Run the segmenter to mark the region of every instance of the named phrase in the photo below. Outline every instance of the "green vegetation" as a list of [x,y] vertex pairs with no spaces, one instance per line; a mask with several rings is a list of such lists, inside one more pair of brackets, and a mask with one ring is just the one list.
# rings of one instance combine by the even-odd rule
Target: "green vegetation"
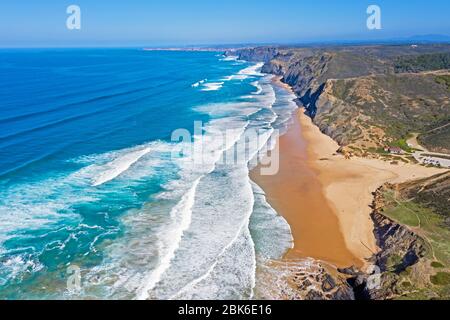
[[431,264],[432,267],[435,268],[443,268],[445,267],[442,263],[435,261],[434,260]]
[[408,199],[418,204],[431,210],[439,217],[443,220],[442,226],[450,229],[450,223],[448,223],[450,215],[450,174],[448,171],[429,178],[419,180],[419,182],[404,183],[407,187],[403,192],[403,198]]
[[412,287],[412,283],[408,281],[404,281],[406,282],[402,282],[402,286],[407,289],[411,288]]
[[443,125],[436,127],[440,128],[419,136],[420,143],[422,143],[430,150],[434,152],[449,153],[450,155],[450,116],[447,120],[443,121]]
[[[422,212],[422,208],[418,207],[416,204],[409,202],[398,202],[394,197],[393,193],[386,193],[385,198],[390,200],[391,204],[383,213],[388,217],[401,224],[406,225],[412,227],[419,227],[421,223],[420,216],[427,213]],[[420,212],[418,215],[418,210]]]
[[391,154],[383,149],[385,148],[377,148],[371,147],[367,149],[369,150],[368,151],[372,153],[376,153],[382,155],[389,155]]
[[442,85],[446,85],[448,90],[450,91],[450,75],[440,75],[435,78],[436,82]]
[[422,234],[426,236],[426,240],[431,247],[430,258],[436,258],[450,267],[450,232],[449,228],[445,226],[445,217],[439,214],[437,214],[431,209],[411,200],[398,200],[391,191],[385,194],[385,198],[389,203],[383,214],[401,224],[420,229]]
[[[408,153],[415,151],[407,145],[406,139],[413,132],[427,133],[420,136],[420,141],[426,147],[436,152],[450,151],[450,125],[446,126],[450,121],[450,97],[448,89],[436,80],[436,75],[430,74],[387,74],[350,79],[332,80],[332,93],[338,100],[331,109],[319,110],[315,120],[319,125],[327,126],[331,132],[332,137],[338,137],[340,142],[345,145],[360,142],[359,137],[362,132],[355,132],[355,126],[348,123],[353,119],[361,119],[365,120],[355,120],[366,138],[375,144],[380,145],[379,135],[374,135],[370,128],[378,128],[384,131],[385,137],[389,141],[393,142],[389,145],[399,147]],[[373,149],[368,151],[375,153],[380,153]]]
[[[416,161],[410,154],[416,150],[408,146],[407,139],[413,137],[412,133],[422,133],[417,137],[420,143],[431,152],[450,153],[450,72],[422,72],[450,69],[450,45],[421,45],[417,47],[400,46],[366,46],[322,48],[281,48],[275,63],[268,68],[283,74],[285,82],[291,85],[309,113],[315,115],[314,122],[341,145],[356,155],[364,155],[370,152],[377,157],[395,163]],[[383,214],[404,226],[392,225],[393,229],[385,230],[387,239],[380,261],[387,268],[384,274],[388,294],[398,295],[402,299],[424,299],[450,297],[450,284],[446,285],[450,268],[450,175],[429,178],[398,185],[382,196]],[[385,146],[398,147],[405,151],[405,155],[399,157],[383,150]]]
[[[414,137],[411,133],[421,133],[417,138],[420,144],[431,152],[450,153],[450,72],[422,72],[450,69],[450,45],[421,45],[417,47],[405,46],[371,46],[320,48],[281,48],[272,70],[282,74],[286,82],[291,85],[309,113],[315,115],[314,122],[341,145],[356,155],[364,155],[370,152],[378,158],[394,162],[417,162],[410,154],[416,150],[408,146],[407,139]],[[383,274],[388,293],[400,296],[404,299],[424,299],[450,297],[450,285],[448,281],[450,270],[450,174],[398,184],[382,195],[383,214],[404,226],[392,225],[392,229],[386,230],[386,242],[380,256],[380,264],[387,268]],[[405,151],[405,155],[398,157],[383,150],[385,146],[398,147]]]
[[399,139],[391,144],[392,147],[399,147],[406,152],[411,153],[413,152],[413,149],[408,146],[406,139]]
[[399,255],[393,255],[389,257],[386,263],[386,266],[389,271],[395,271],[400,264],[402,263],[403,257]]
[[406,72],[420,72],[433,70],[450,69],[450,53],[434,53],[432,54],[427,54],[415,56],[403,56],[396,59],[395,64],[395,70],[397,73]]
[[[397,268],[402,265],[403,252],[394,251],[387,257],[386,270],[389,277],[397,274],[398,280],[396,287],[400,295],[397,299],[445,299],[450,298],[450,225],[449,221],[450,213],[450,173],[446,172],[432,177],[404,183],[391,187],[386,187],[382,193],[383,201],[383,214],[398,223],[407,227],[420,238],[424,247],[423,255],[415,265],[411,265],[402,272],[397,273]],[[424,285],[421,281],[424,277],[429,280],[429,285]]]
[[[443,73],[422,72],[450,69],[450,45],[421,45],[416,48],[410,46],[397,45],[395,46],[366,46],[310,48],[293,48],[285,47],[277,49],[270,48],[273,59],[266,67],[275,73],[283,75],[286,82],[292,86],[310,114],[315,114],[314,122],[322,128],[327,128],[327,133],[344,146],[354,144],[361,146],[361,136],[371,141],[363,141],[366,146],[379,146],[390,141],[399,142],[405,151],[412,151],[401,141],[411,132],[423,133],[421,141],[426,148],[435,152],[450,152],[450,127],[441,128],[450,122],[450,75]],[[335,97],[329,101],[318,99],[324,97],[323,92]],[[371,133],[371,128],[379,128],[375,134]]]
[[450,273],[444,272],[438,272],[437,274],[430,277],[430,280],[432,284],[440,286],[445,286],[450,285]]

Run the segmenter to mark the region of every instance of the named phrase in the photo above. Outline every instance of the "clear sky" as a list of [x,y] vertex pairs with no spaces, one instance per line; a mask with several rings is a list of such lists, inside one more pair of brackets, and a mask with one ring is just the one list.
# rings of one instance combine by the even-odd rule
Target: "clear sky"
[[[135,45],[140,46],[245,43],[293,43],[307,41],[340,40],[369,40],[393,38],[427,34],[439,34],[450,35],[450,0],[444,0],[312,0],[145,0],[1,0],[0,5],[0,46],[100,46],[104,45],[121,46]],[[382,30],[367,30],[366,25],[366,9],[371,3],[382,7]],[[65,9],[72,4],[78,5],[81,9],[81,30],[67,30],[66,25],[67,14]]]

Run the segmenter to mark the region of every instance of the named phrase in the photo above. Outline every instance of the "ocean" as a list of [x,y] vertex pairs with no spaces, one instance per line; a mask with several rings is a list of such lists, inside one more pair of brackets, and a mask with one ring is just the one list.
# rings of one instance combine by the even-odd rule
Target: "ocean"
[[[140,49],[2,49],[0,57],[0,299],[254,299],[259,267],[279,258],[293,245],[289,225],[267,203],[264,193],[248,176],[254,162],[287,127],[295,107],[294,97],[284,89],[273,84],[272,76],[261,73],[261,65],[223,56],[220,52],[145,51]],[[230,150],[247,138],[249,130],[258,130],[264,142],[256,148],[245,148],[237,161],[226,161]],[[191,142],[174,139],[174,132],[193,133]],[[227,140],[221,139],[226,130]]]

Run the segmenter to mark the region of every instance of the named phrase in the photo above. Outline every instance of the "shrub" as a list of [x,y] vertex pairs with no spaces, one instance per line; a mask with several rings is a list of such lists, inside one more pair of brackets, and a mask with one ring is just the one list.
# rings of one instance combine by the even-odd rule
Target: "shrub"
[[435,268],[444,268],[445,266],[439,262],[435,261],[434,260],[431,264],[432,267]]
[[450,273],[444,272],[438,272],[437,274],[430,277],[431,282],[432,284],[441,286],[450,285]]

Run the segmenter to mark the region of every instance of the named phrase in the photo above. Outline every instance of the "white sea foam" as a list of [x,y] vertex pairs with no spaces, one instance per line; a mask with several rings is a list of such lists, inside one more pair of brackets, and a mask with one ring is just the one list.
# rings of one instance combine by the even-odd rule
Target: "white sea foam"
[[[240,169],[235,169],[235,173],[240,171],[242,174],[239,179],[233,179],[228,188],[221,184],[219,189],[225,192],[229,188],[236,191],[238,195],[233,196],[240,199],[232,199],[241,203],[240,210],[235,213],[229,208],[226,212],[239,215],[239,212],[247,212],[247,214],[240,214],[242,220],[236,219],[232,221],[242,221],[242,225],[234,227],[238,230],[236,235],[222,250],[213,261],[207,270],[180,289],[170,298],[175,299],[210,299],[214,297],[220,299],[232,299],[245,297],[251,298],[253,294],[253,290],[255,283],[254,273],[256,269],[255,249],[252,237],[249,232],[249,222],[253,209],[249,208],[245,209],[248,203],[254,203],[254,198],[251,184],[248,178],[248,170],[245,165],[260,149],[251,149],[247,150],[240,150],[248,156],[240,157],[243,161],[236,164]],[[263,141],[267,141],[274,129],[270,129],[259,137]],[[237,187],[234,183],[239,180],[243,180],[241,187]],[[246,140],[248,136],[244,133],[239,140]]]
[[[259,150],[259,146],[266,144],[272,133],[274,128],[261,132],[259,138],[263,142],[258,144],[251,144],[243,149],[235,149],[234,146],[243,145],[243,141],[253,137],[250,133],[251,119],[245,127],[246,131],[239,135],[239,139],[223,153],[222,159],[237,151],[242,155],[237,157],[237,162],[228,162],[218,161],[213,171],[201,180],[197,189],[196,200],[193,209],[194,215],[187,236],[183,238],[171,265],[167,270],[154,290],[154,297],[166,299],[170,298],[179,299],[229,299],[252,298],[255,283],[256,260],[254,244],[249,231],[249,222],[253,209],[254,199],[252,186],[248,177],[248,169],[247,164],[256,154]],[[214,129],[208,132],[219,131],[229,127],[233,122],[236,126],[243,121],[238,118],[220,118],[210,123]],[[277,117],[270,111],[265,124],[271,123]],[[242,108],[234,103],[234,108],[238,109]],[[233,104],[228,105],[231,109]],[[263,120],[254,120],[258,122]]]
[[114,179],[127,170],[142,157],[150,152],[152,150],[149,148],[144,148],[144,149],[131,152],[119,157],[108,163],[104,165],[104,169],[98,176],[93,179],[92,186],[99,186]]
[[254,97],[260,101],[265,108],[272,108],[275,103],[277,99],[275,91],[273,87],[270,83],[270,82],[272,78],[273,77],[269,76],[264,78],[264,85],[259,82],[254,82],[251,84],[257,88],[257,92],[253,93]]
[[[86,156],[70,161],[83,166],[81,169],[68,175],[53,175],[47,178],[14,185],[7,188],[0,188],[0,254],[14,254],[14,252],[2,246],[4,242],[14,237],[19,239],[22,231],[29,231],[38,230],[43,232],[42,238],[53,233],[64,232],[69,234],[66,240],[60,239],[47,244],[49,248],[54,247],[64,248],[65,244],[76,237],[86,234],[86,230],[99,227],[94,225],[87,225],[82,223],[82,218],[73,208],[80,204],[98,202],[102,190],[92,188],[92,180],[105,172],[107,166],[118,159],[136,158],[150,147],[159,153],[142,161],[142,166],[136,162],[132,172],[128,173],[121,172],[127,186],[133,185],[134,181],[150,176],[154,173],[153,169],[158,167],[161,158],[160,153],[170,150],[169,144],[158,142],[154,142],[144,146],[96,155]],[[29,266],[34,263],[34,256],[30,255],[22,265]],[[38,249],[17,246],[15,250],[22,251],[34,251]],[[22,270],[18,259],[11,259],[11,263],[17,262],[18,267],[8,266],[18,270]],[[99,234],[90,246],[94,249],[95,242],[99,239]],[[121,189],[120,184],[109,190]],[[64,227],[54,229],[59,223]],[[108,231],[101,235],[106,235]]]
[[25,273],[33,273],[38,272],[44,268],[43,264],[38,261],[28,254],[17,254],[1,262],[0,277],[0,285],[4,284],[8,281],[14,280],[15,278],[20,276]]
[[[162,158],[162,154],[171,151],[175,144],[164,143],[150,144],[84,159],[87,166],[69,178],[71,182],[76,181],[76,187],[85,186],[93,196],[107,188],[93,188],[91,183],[115,179],[115,183],[108,184],[108,189],[130,184],[153,175],[155,167],[165,168],[167,164],[175,164],[179,169],[177,177],[162,185],[163,191],[154,197],[155,201],[138,209],[132,210],[121,219],[125,232],[124,237],[117,239],[104,250],[104,261],[85,275],[87,285],[83,287],[87,295],[116,298],[220,298],[252,298],[255,285],[256,255],[262,251],[255,247],[251,217],[255,211],[255,202],[261,203],[259,194],[255,200],[255,189],[248,177],[248,162],[255,157],[261,145],[268,142],[274,131],[273,124],[282,112],[273,107],[274,99],[269,82],[264,79],[259,83],[261,88],[249,101],[236,103],[214,104],[198,107],[197,111],[209,113],[213,119],[206,124],[203,137],[195,136],[193,153],[176,159]],[[260,134],[261,143],[237,151],[241,154],[237,162],[229,163],[222,160],[238,143],[248,138],[247,133],[256,128],[265,128]],[[258,68],[245,69],[241,73],[242,78],[259,76]],[[192,160],[200,155],[204,160],[201,166],[193,164]],[[271,216],[280,226],[282,221],[271,211]],[[222,140],[224,130],[230,130],[228,139]],[[270,237],[262,238],[267,242],[274,242]],[[272,249],[267,245],[267,256]]]
[[[250,228],[252,236],[257,246],[256,252],[258,259],[265,260],[271,260],[278,259],[289,249],[294,247],[293,239],[290,226],[285,219],[276,212],[267,201],[265,192],[256,183],[252,182],[252,186],[255,197],[255,202],[250,223]],[[277,241],[272,241],[272,239],[277,239]]]
[[78,203],[91,201],[95,200],[95,196],[86,194],[79,194],[75,197],[62,198],[57,196],[63,192],[73,193],[73,186],[84,182],[74,177],[53,177],[44,180],[16,185],[9,188],[0,189],[0,255],[4,250],[2,244],[9,239],[18,235],[19,231],[24,230],[31,231],[36,230],[40,230],[52,224],[62,221],[77,223],[79,220],[79,216],[71,211],[70,207]]
[[233,79],[233,76],[225,76],[225,77],[220,80],[222,81],[229,81]]
[[223,61],[237,61],[239,57],[237,56],[228,56],[222,59],[219,60]]
[[256,265],[255,250],[253,241],[248,228],[248,222],[245,222],[235,237],[220,253],[212,264],[204,274],[189,283],[169,299],[183,300],[214,299],[233,299],[246,298],[251,299],[253,295],[253,288],[256,286],[254,272]]
[[202,87],[201,91],[215,91],[220,90],[223,86],[224,82],[208,82],[203,84],[203,89]]
[[[201,167],[207,175],[215,170],[216,164],[221,157],[222,152],[235,144],[237,140],[241,137],[247,124],[241,120],[235,119],[222,118],[210,122],[205,128],[206,135],[202,137],[202,141],[196,139],[195,143],[201,143],[203,147],[200,151],[203,158],[206,163]],[[171,255],[172,264],[160,263],[149,279],[144,280],[145,284],[145,289],[141,290],[137,298],[148,298],[148,293],[155,285],[162,286],[159,282],[162,278],[163,284],[168,274],[173,267],[173,263],[178,263],[172,261],[175,255]],[[203,180],[206,176],[203,175],[204,178],[198,178],[194,190],[198,192],[195,196],[188,191],[188,194],[192,194],[192,199],[198,199],[204,192],[198,190],[197,185],[207,186],[210,181],[204,184]],[[174,240],[169,231],[169,236],[165,233],[161,233],[160,242],[172,248]],[[224,127],[234,134],[226,140],[220,139],[219,135],[222,135]],[[175,240],[180,246],[185,243],[190,243],[192,239],[180,238],[181,242]],[[192,159],[190,156],[185,163],[186,167],[191,169]],[[197,226],[189,229],[189,234],[198,232]],[[194,206],[192,210],[196,212],[196,216],[200,215]],[[158,281],[155,281],[155,271],[158,276]],[[163,268],[167,272],[163,274],[160,272]],[[198,167],[195,171],[202,171]],[[163,262],[167,262],[167,259],[163,259]],[[203,237],[202,232],[198,235]],[[180,253],[177,250],[177,257]],[[200,155],[191,155],[197,157]],[[201,224],[205,225],[200,221]]]
[[[230,171],[225,168],[218,169],[203,178],[198,186],[191,226],[187,237],[183,239],[171,266],[163,276],[159,284],[155,288],[155,296],[159,298],[168,298],[179,295],[193,296],[197,298],[226,297],[231,297],[231,291],[235,290],[233,297],[238,297],[243,291],[250,295],[254,272],[253,266],[251,238],[247,237],[242,241],[242,236],[250,214],[253,202],[252,195],[245,178],[248,174],[247,168],[241,167],[241,169]],[[240,250],[236,250],[235,242],[241,243]],[[236,259],[236,255],[245,252],[245,256]],[[223,272],[218,272],[218,266],[222,266]],[[211,291],[212,287],[217,289]]]
[[260,77],[264,76],[264,74],[260,72],[264,64],[262,63],[258,63],[253,65],[252,65],[241,70],[236,74],[224,77],[222,80],[225,81],[239,80],[241,81],[246,79],[250,77]]
[[223,81],[240,80],[244,80],[248,78],[248,75],[236,74],[235,75],[227,76],[222,79]]
[[[180,212],[180,208],[186,209],[187,199],[195,199],[194,204],[198,202],[198,197],[204,194],[204,190],[199,191],[199,186],[203,185],[207,187],[208,183],[202,183],[200,179],[213,171],[224,150],[235,144],[242,135],[248,123],[239,117],[228,117],[212,120],[204,128],[205,134],[201,137],[195,137],[194,144],[203,144],[203,148],[193,148],[194,152],[183,157],[172,159],[179,167],[179,179],[172,180],[164,185],[165,191],[154,197],[156,201],[149,204],[149,209],[143,208],[125,216],[122,223],[126,226],[128,233],[123,240],[118,240],[106,250],[108,259],[98,267],[90,271],[86,277],[88,282],[93,281],[111,289],[106,292],[102,292],[102,296],[118,298],[153,298],[158,297],[158,289],[165,280],[180,253],[180,249],[176,245],[180,230],[184,230],[180,245],[186,241],[197,226],[189,227],[185,231],[186,225],[182,228],[178,221],[172,218],[174,212]],[[197,165],[192,159],[201,155],[204,159],[203,165]],[[225,129],[231,129],[229,138],[225,141],[221,137]],[[99,288],[94,286],[85,289],[91,291]],[[194,182],[198,180],[198,188],[193,188]],[[175,201],[179,202],[174,206],[169,205]],[[164,214],[168,210],[173,214]],[[191,212],[196,212],[195,205]],[[111,274],[116,276],[112,279]],[[200,151],[200,155],[195,154]],[[131,242],[133,246],[127,244]]]
[[262,93],[263,91],[263,89],[260,84],[259,81],[255,81],[255,82],[250,83],[257,88],[257,91],[252,93],[255,95],[258,95]]
[[223,117],[248,116],[256,112],[262,108],[253,102],[230,102],[228,103],[215,103],[198,106],[194,108],[195,111],[200,112],[207,114],[216,118]]
[[263,76],[265,75],[260,72],[262,67],[264,66],[264,63],[257,63],[257,64],[250,66],[240,71],[239,72],[240,75],[255,76]]
[[144,283],[143,287],[139,289],[137,296],[138,301],[148,299],[149,295],[149,291],[153,289],[160,279],[162,274],[168,269],[183,236],[184,232],[188,229],[191,222],[192,208],[194,204],[196,191],[200,178],[193,182],[193,184],[190,190],[185,194],[177,205],[172,209],[170,214],[172,226],[169,231],[164,232],[161,236],[165,238],[159,242],[160,261],[158,267],[151,272],[147,277],[143,279]]
[[192,87],[196,88],[198,87],[207,81],[207,79],[202,79],[204,80],[201,80],[191,85]]

